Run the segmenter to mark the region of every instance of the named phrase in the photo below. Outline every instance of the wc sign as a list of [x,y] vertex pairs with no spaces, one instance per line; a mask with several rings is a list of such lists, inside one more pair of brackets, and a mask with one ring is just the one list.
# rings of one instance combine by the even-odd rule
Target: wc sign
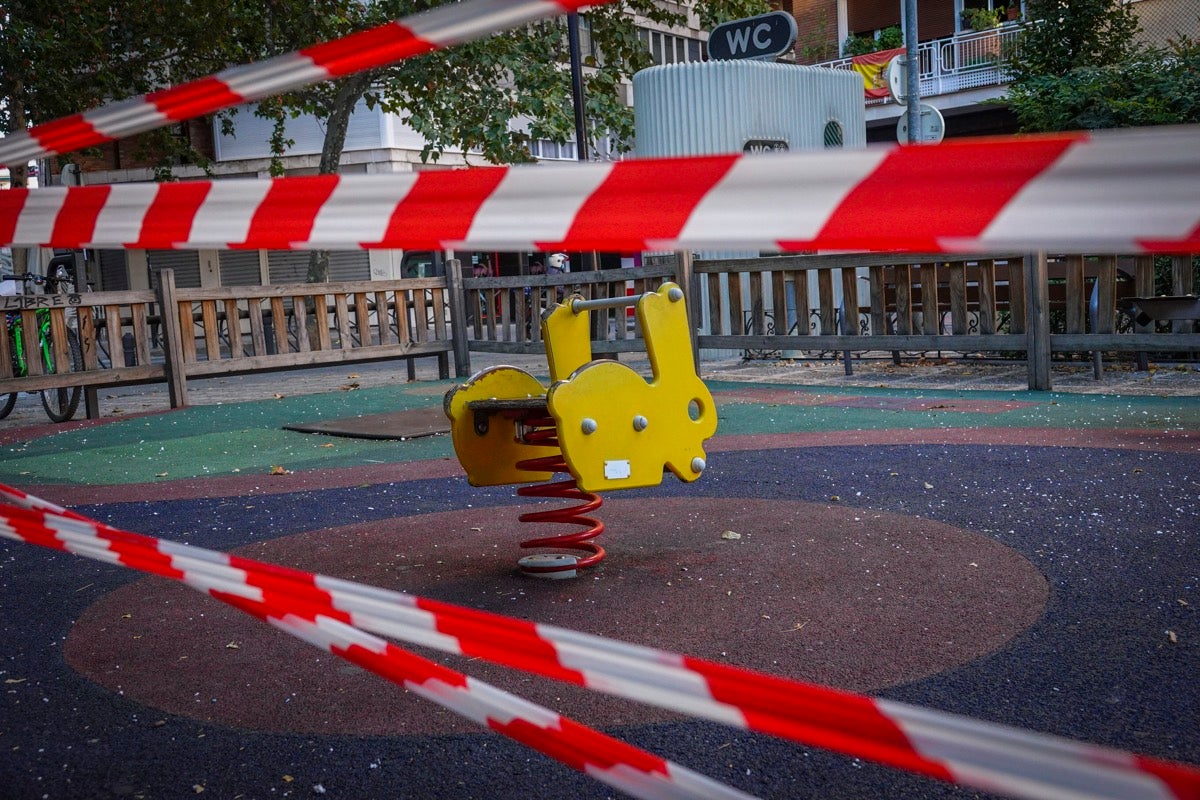
[[787,52],[795,43],[797,36],[797,25],[791,14],[779,10],[750,18],[733,21],[716,26],[710,33],[708,45],[709,58],[715,60],[750,59],[770,59]]

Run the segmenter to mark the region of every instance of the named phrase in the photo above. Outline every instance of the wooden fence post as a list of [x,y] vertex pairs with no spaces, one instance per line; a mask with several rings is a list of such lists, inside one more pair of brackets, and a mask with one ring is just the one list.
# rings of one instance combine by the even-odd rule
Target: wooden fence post
[[[1188,295],[1192,293],[1192,268],[1190,255],[1172,255],[1171,260],[1171,294],[1177,296]],[[1193,324],[1191,320],[1174,320],[1171,324],[1172,333],[1186,333],[1191,332]]]
[[1026,295],[1025,311],[1026,315],[1027,368],[1029,389],[1049,391],[1051,387],[1050,360],[1051,354],[1049,316],[1048,270],[1046,253],[1042,251],[1027,255],[1024,259],[1023,269]]
[[468,378],[471,373],[467,328],[466,300],[462,272],[462,261],[457,258],[451,258],[445,262],[445,273],[447,284],[448,300],[451,323],[450,327],[455,366],[455,375],[459,378]]
[[676,282],[684,293],[685,301],[687,305],[689,334],[691,343],[693,359],[698,375],[700,371],[700,358],[698,342],[698,330],[702,316],[700,310],[700,295],[698,281],[693,274],[693,253],[689,251],[677,251],[675,276]]
[[188,398],[186,382],[186,367],[184,355],[183,336],[180,323],[173,270],[164,268],[159,274],[158,299],[163,330],[165,366],[171,408],[181,408],[188,406]]

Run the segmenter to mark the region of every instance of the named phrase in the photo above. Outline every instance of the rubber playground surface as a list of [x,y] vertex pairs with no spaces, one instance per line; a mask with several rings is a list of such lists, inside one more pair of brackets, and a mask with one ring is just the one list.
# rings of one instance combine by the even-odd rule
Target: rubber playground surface
[[[608,559],[574,580],[536,580],[514,570],[529,528],[515,519],[531,502],[506,487],[470,488],[444,434],[376,440],[302,433],[284,426],[437,407],[452,382],[435,381],[209,406],[54,426],[0,428],[0,481],[119,528],[856,692],[1200,766],[1200,401],[1196,397],[822,387],[710,380],[720,419],[700,481],[608,494],[599,512]],[[0,544],[0,787],[4,798],[597,798],[617,796],[613,789],[175,582],[4,539]],[[877,765],[467,659],[421,653],[751,794],[771,798],[944,798],[989,796]]]

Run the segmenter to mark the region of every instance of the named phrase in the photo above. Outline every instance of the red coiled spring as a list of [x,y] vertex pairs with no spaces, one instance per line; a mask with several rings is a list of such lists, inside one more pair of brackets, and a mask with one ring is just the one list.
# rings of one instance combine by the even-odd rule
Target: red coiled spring
[[[582,502],[578,505],[525,513],[519,516],[519,521],[534,523],[558,523],[584,526],[581,531],[531,539],[521,543],[521,548],[561,548],[587,554],[582,556],[542,557],[532,556],[521,559],[519,563],[521,570],[529,574],[547,575],[569,572],[597,565],[605,556],[604,548],[592,541],[604,531],[605,527],[601,521],[586,515],[601,507],[603,500],[597,495],[580,489],[572,476],[569,480],[519,487],[516,494],[523,497],[555,498]],[[521,440],[526,444],[559,447],[554,419],[548,415],[527,418],[524,422],[525,430]],[[536,472],[570,473],[561,451],[552,455],[520,461],[515,465],[518,469]]]

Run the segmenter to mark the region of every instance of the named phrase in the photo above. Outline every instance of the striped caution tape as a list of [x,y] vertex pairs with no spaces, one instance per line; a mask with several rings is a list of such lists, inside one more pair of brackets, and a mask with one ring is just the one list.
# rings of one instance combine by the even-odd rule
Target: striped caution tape
[[319,648],[350,661],[476,723],[503,734],[637,798],[686,798],[728,800],[753,800],[753,796],[585,726],[545,708],[398,647],[349,623],[349,615],[332,607],[319,593],[286,587],[277,590],[254,569],[253,561],[236,568],[221,554],[180,545],[171,553],[156,540],[110,529],[21,492],[0,486],[0,493],[34,513],[0,505],[0,536],[18,527],[24,532],[11,537],[182,581]]
[[919,252],[985,252],[1051,249],[1073,252],[1200,252],[1200,125],[1099,133],[954,140],[937,145],[751,156],[715,156],[552,166],[538,165],[392,175],[312,176],[269,180],[136,184],[0,192],[0,243],[62,247],[329,249],[377,248],[479,250],[748,250],[787,251],[831,249]]
[[875,761],[933,777],[1019,797],[1079,797],[1136,800],[1142,798],[1200,798],[1200,769],[915,707],[871,698],[550,626],[528,622],[112,529],[13,490],[0,489],[17,506],[0,506],[0,535],[132,567],[176,579],[277,620],[303,620],[292,625],[292,632],[305,632],[340,654],[351,651],[370,663],[381,646],[358,647],[351,640],[334,647],[341,625],[456,654],[472,656],[631,699]]
[[494,33],[588,6],[603,5],[607,0],[463,0],[425,11],[378,27],[253,64],[235,67],[202,79],[111,104],[34,127],[30,131],[0,139],[0,165],[22,164],[32,159],[74,151],[249,102],[484,37]]

